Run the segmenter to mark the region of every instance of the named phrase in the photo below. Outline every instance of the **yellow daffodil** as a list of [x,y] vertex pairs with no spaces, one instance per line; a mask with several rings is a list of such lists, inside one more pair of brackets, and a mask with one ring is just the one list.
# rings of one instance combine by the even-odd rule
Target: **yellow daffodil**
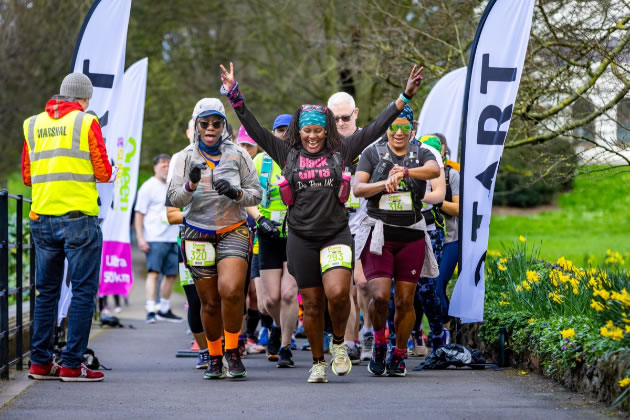
[[527,238],[522,235],[519,236],[519,241],[522,242],[526,242]]
[[590,306],[595,310],[598,312],[600,312],[604,310],[604,306],[600,303],[594,300],[591,300],[591,302]]
[[621,388],[624,388],[630,385],[630,377],[628,377],[618,381],[619,384]]
[[520,292],[524,289],[519,285],[518,284],[515,288],[516,292]]
[[561,331],[561,334],[563,338],[568,338],[570,339],[574,337],[575,336],[575,332],[573,328],[569,328]]
[[605,337],[612,339],[614,341],[620,341],[623,339],[624,331],[620,328],[613,325],[612,321],[608,321],[606,326],[600,328],[600,334]]
[[506,301],[501,301],[500,300],[499,305],[502,306],[510,305],[510,302]]
[[537,283],[541,280],[540,279],[537,272],[528,270],[526,273],[527,277],[527,280],[531,283]]
[[610,297],[610,292],[604,289],[593,290],[593,296],[595,297],[599,296],[600,297],[604,300],[608,300]]
[[501,253],[498,251],[490,249],[488,249],[486,255],[492,257],[501,257]]
[[498,268],[501,271],[505,271],[507,270],[505,266],[501,264],[500,265],[499,263]]
[[528,324],[532,324],[535,323],[535,319],[533,317],[529,319],[528,320]]
[[523,289],[527,291],[529,291],[531,290],[531,286],[530,286],[529,282],[528,282],[525,280],[523,280],[522,285]]
[[507,262],[507,258],[500,258],[499,262],[502,264],[506,264]]
[[620,293],[618,292],[613,291],[610,296],[613,300],[616,300],[622,303],[625,307],[630,307],[630,295],[624,287]]

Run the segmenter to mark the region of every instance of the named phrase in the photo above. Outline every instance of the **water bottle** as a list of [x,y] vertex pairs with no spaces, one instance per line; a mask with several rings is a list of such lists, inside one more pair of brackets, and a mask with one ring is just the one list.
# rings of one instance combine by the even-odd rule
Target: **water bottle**
[[280,175],[276,175],[277,179],[277,183],[280,193],[281,198],[283,202],[286,206],[290,206],[294,204],[293,195],[289,184],[285,177]]
[[338,198],[340,203],[346,203],[348,199],[350,194],[351,184],[351,172],[343,172],[341,182],[340,184]]

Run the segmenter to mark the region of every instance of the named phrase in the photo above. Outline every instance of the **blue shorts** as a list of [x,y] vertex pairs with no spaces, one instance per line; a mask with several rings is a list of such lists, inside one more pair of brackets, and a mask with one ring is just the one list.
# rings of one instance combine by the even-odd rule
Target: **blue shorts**
[[146,255],[147,272],[156,272],[165,275],[178,275],[178,263],[179,253],[178,244],[175,242],[149,242],[150,247],[149,251]]

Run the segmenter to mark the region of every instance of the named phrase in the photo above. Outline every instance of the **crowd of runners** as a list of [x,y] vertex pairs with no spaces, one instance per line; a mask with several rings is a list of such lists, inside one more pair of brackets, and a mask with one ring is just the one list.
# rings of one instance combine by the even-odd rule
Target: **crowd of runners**
[[[456,267],[459,177],[457,164],[449,161],[445,137],[439,133],[423,133],[415,124],[414,112],[409,105],[421,82],[421,68],[413,67],[404,90],[378,117],[361,128],[356,125],[359,111],[352,96],[342,91],[332,95],[326,105],[303,105],[292,114],[279,114],[267,130],[247,107],[230,63],[230,69],[221,66],[222,91],[242,124],[236,131],[227,123],[224,105],[219,98],[203,98],[195,105],[187,131],[189,145],[171,157],[161,154],[154,159],[155,179],[142,186],[136,208],[136,231],[140,248],[147,253],[147,322],[182,320],[170,310],[168,297],[177,271],[188,301],[188,324],[198,350],[197,369],[205,369],[205,379],[246,377],[246,369],[241,360],[247,354],[262,353],[279,368],[294,368],[295,336],[308,339],[302,349],[311,350],[313,363],[307,382],[327,382],[327,368],[342,377],[363,361],[372,375],[405,376],[407,356],[425,356],[449,341],[447,284]],[[156,280],[159,273],[164,275],[159,306],[155,306]],[[155,219],[150,226],[152,202],[158,207]],[[159,208],[166,195],[166,221]],[[430,331],[424,332],[423,315],[427,318]],[[175,268],[173,250],[177,251],[179,269]],[[145,234],[158,237],[147,241]],[[331,353],[328,364],[324,353]]]

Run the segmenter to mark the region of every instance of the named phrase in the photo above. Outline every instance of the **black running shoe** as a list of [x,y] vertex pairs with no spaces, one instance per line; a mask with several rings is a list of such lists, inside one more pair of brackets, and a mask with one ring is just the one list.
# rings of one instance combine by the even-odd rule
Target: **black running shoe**
[[280,348],[279,353],[279,359],[277,365],[278,368],[290,368],[294,367],[294,363],[290,346],[288,346]]
[[267,347],[267,359],[270,361],[278,361],[278,355],[281,345],[281,328],[279,327],[273,326],[268,340]]
[[387,345],[378,345],[378,344],[374,346],[371,359],[368,365],[368,372],[374,375],[379,376],[384,375],[386,370],[386,362],[385,360],[387,352]]
[[209,356],[208,363],[208,367],[203,375],[207,379],[220,379],[224,377],[224,373],[223,358],[222,356]]
[[225,357],[227,364],[228,368],[227,372],[227,376],[233,378],[242,378],[246,376],[246,370],[242,362],[238,349],[231,349],[225,351]]
[[180,323],[184,320],[182,318],[176,315],[169,309],[167,312],[164,312],[158,311],[155,316],[158,320],[171,322],[176,323]]
[[392,350],[391,355],[387,363],[387,372],[388,376],[398,376],[402,377],[406,376],[406,367],[404,357],[396,356]]

